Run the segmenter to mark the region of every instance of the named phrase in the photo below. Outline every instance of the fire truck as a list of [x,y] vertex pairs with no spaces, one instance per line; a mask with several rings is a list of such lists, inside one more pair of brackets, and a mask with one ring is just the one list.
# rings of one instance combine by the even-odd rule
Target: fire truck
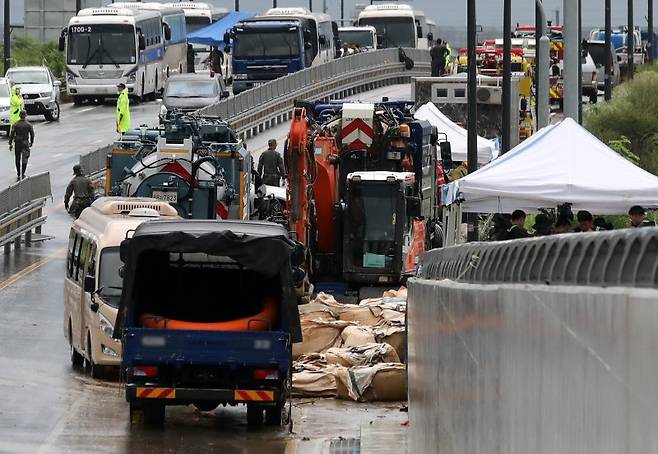
[[288,183],[286,203],[286,222],[292,237],[306,247],[306,274],[318,290],[331,291],[338,297],[349,295],[362,297],[381,292],[381,287],[399,284],[414,271],[419,255],[432,245],[437,227],[437,153],[438,133],[428,122],[413,119],[413,102],[384,102],[376,103],[319,102],[313,103],[296,102],[285,152]]

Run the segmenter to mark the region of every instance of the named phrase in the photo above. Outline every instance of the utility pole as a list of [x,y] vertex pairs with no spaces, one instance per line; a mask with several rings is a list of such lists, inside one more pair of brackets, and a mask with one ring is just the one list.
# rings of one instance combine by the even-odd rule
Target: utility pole
[[272,5],[273,8],[277,8],[278,6],[277,4],[277,0],[273,0]]
[[648,23],[648,59],[651,65],[654,61],[654,44],[655,46],[654,37],[653,14],[653,0],[648,0],[648,19],[647,17]]
[[327,12],[327,0],[323,0],[322,7],[322,11],[325,15]]
[[612,63],[609,57],[612,54],[612,58],[616,58],[616,54],[612,52],[611,35],[611,0],[605,0],[605,41],[604,45],[605,65],[604,90],[604,99],[608,102],[611,98],[611,92],[612,88],[611,83],[611,79]]
[[234,0],[234,9],[237,13],[240,9],[240,5],[239,0]]
[[312,13],[313,9],[313,0],[309,0],[309,9]]
[[4,58],[4,72],[6,73],[10,66],[11,59],[10,38],[10,0],[4,0]]
[[503,97],[502,139],[502,153],[509,151],[511,142],[511,49],[511,0],[504,0],[503,9],[503,79],[502,83]]
[[[537,52],[539,52],[539,45],[541,37],[544,35],[544,27],[546,23],[546,18],[543,9],[542,0],[535,0],[535,47]],[[539,89],[539,75],[538,71],[535,71],[534,78],[534,84],[537,90]],[[537,102],[535,106],[535,118],[538,118],[539,114],[539,103]],[[538,56],[539,54],[535,54]]]
[[578,78],[579,74],[580,59],[579,50],[580,33],[578,29],[578,15],[580,0],[563,0],[564,22],[564,55],[563,68],[564,90],[563,94],[564,118],[570,117],[578,122],[578,117],[579,105],[582,101],[579,91],[579,82]]
[[550,40],[546,33],[546,26],[547,20],[541,0],[536,0],[536,12],[537,16],[536,21],[539,26],[536,30],[536,36],[539,37],[536,43],[536,91],[537,95],[536,104],[536,121],[538,130],[548,126],[550,117],[549,83],[550,59]]
[[632,79],[634,75],[634,39],[633,4],[633,0],[628,0],[628,19],[627,42],[627,54],[628,62],[627,64],[628,78]]
[[82,4],[82,0],[76,0],[76,14],[82,9],[81,2]]
[[578,69],[578,115],[577,122],[582,125],[582,105],[583,107],[582,98],[582,65],[583,61],[582,57],[583,53],[582,44],[582,11],[581,4],[580,0],[579,0],[577,5],[578,9],[578,56],[579,60]]
[[344,0],[340,0],[340,9],[341,25],[344,25]]
[[[477,77],[476,54],[477,39],[476,34],[476,0],[467,0],[467,18],[468,68],[467,89],[468,107],[467,130],[467,149],[468,173],[472,173],[476,171],[478,166],[477,147]],[[477,240],[477,215],[473,213],[468,215],[468,241],[473,241]],[[457,224],[461,224],[461,219],[458,219]]]

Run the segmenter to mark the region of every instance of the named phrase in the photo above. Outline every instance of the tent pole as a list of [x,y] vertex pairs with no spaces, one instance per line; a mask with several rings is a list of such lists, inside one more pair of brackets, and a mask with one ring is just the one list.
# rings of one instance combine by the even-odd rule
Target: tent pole
[[[468,144],[467,150],[468,174],[475,172],[478,166],[477,155],[477,83],[476,48],[477,42],[476,29],[477,25],[476,20],[476,0],[467,0],[467,17],[468,65],[467,90],[468,110],[467,124]],[[468,221],[468,237],[469,241],[475,241],[477,238],[477,214],[469,214]]]

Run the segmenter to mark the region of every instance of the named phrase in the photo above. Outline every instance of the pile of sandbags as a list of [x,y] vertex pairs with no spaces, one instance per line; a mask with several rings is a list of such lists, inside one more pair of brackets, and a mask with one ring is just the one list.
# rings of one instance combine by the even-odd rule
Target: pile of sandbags
[[360,401],[387,400],[404,400],[406,396],[404,359],[405,353],[405,335],[406,289],[387,291],[382,297],[363,300],[359,305],[338,303],[331,295],[320,293],[311,303],[299,307],[304,342],[293,345],[293,394],[298,396],[335,397]]

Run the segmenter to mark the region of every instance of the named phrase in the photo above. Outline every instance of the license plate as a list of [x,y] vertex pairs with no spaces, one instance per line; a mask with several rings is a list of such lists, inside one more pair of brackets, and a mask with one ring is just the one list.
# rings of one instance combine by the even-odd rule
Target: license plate
[[169,191],[159,191],[155,190],[153,191],[152,192],[152,197],[156,199],[172,203],[177,203],[177,192]]
[[252,85],[252,87],[256,87],[260,86],[264,84],[264,82],[254,82],[250,85]]

